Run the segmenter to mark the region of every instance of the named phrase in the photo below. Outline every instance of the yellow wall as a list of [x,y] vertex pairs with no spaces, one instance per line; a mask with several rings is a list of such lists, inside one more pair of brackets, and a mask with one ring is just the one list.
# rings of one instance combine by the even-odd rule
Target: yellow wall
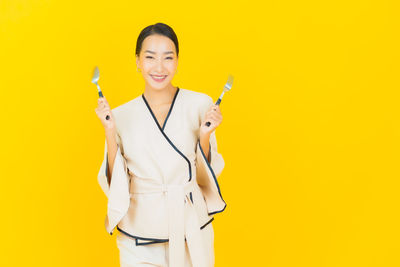
[[113,108],[143,93],[144,83],[135,66],[134,53],[137,35],[145,26],[159,22],[167,23],[176,31],[180,44],[180,63],[173,85],[210,94],[216,101],[230,72],[235,76],[234,85],[221,104],[223,122],[217,130],[220,150],[227,163],[220,179],[221,190],[228,208],[214,220],[216,266],[386,266],[400,266],[399,245],[399,153],[400,149],[399,104],[399,10],[396,1],[347,1],[203,1],[192,3],[185,1],[109,1],[1,0],[0,5],[0,37],[1,139],[1,266],[118,266],[119,258],[114,236],[109,236],[103,227],[107,201],[96,180],[103,155],[104,132],[94,110],[97,105],[97,89],[90,81],[94,65],[98,65],[101,73],[100,86]]

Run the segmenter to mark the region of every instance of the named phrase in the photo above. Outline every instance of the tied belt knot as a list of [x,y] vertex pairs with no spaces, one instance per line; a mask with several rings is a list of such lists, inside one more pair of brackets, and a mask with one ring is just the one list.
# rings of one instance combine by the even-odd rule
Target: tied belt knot
[[[209,253],[207,254],[204,247],[204,242],[202,239],[199,220],[194,205],[189,199],[189,194],[198,188],[196,179],[192,179],[184,184],[161,184],[149,179],[145,179],[136,176],[131,178],[131,197],[135,194],[158,193],[163,192],[166,196],[168,212],[169,250],[169,266],[178,267],[184,267],[185,238],[189,249],[193,267],[202,267],[209,266],[209,262],[211,261]],[[187,206],[185,207],[185,202]]]
[[162,184],[162,192],[164,193],[168,192],[168,186],[166,184]]

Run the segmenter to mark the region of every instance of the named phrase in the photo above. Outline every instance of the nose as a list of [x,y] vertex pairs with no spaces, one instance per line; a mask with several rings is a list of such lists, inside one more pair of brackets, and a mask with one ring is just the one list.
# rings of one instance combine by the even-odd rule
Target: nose
[[156,71],[160,74],[162,73],[163,69],[163,63],[161,59],[160,58],[157,62],[156,67]]

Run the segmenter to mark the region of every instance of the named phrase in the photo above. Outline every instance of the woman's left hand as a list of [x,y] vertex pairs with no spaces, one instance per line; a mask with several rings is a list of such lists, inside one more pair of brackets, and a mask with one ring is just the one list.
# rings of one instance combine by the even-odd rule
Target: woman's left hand
[[[209,137],[212,132],[222,123],[222,114],[219,105],[213,104],[207,112],[203,121],[200,128],[200,137],[207,136]],[[209,126],[205,126],[208,120],[211,124]]]

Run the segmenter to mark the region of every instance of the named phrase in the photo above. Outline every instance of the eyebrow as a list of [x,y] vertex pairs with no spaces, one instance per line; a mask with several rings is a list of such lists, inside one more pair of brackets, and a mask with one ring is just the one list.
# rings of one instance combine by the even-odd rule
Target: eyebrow
[[[146,50],[144,51],[152,54],[157,54],[153,51],[150,50]],[[175,52],[171,51],[166,51],[168,52],[164,52],[164,54],[172,54]]]

